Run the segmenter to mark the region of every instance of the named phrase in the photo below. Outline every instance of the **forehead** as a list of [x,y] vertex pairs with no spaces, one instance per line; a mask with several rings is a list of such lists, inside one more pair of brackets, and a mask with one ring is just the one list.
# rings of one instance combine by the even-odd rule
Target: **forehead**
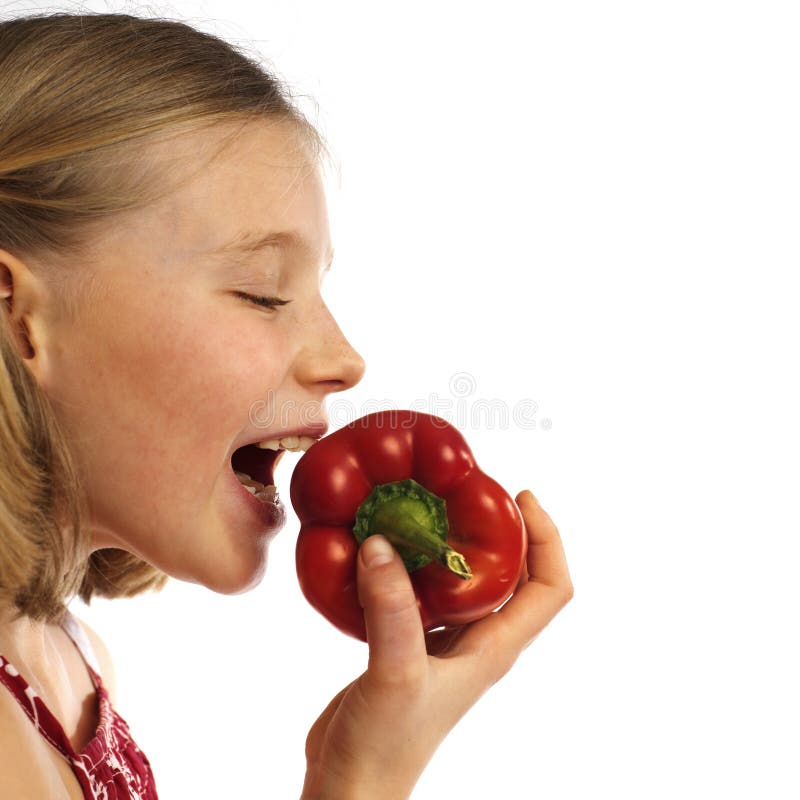
[[[324,253],[329,247],[327,208],[321,169],[294,125],[270,120],[258,120],[244,125],[240,123],[186,134],[161,145],[154,157],[170,157],[187,166],[176,189],[152,205],[133,214],[126,229],[140,243],[158,250],[164,263],[199,257],[206,253],[224,253],[229,242],[250,242],[253,232],[292,231],[311,248]],[[171,154],[166,154],[167,146],[172,148]]]
[[249,125],[225,143],[183,188],[175,199],[179,203],[170,205],[192,216],[200,226],[200,231],[207,232],[211,223],[235,222],[237,230],[245,219],[261,227],[273,221],[282,227],[295,227],[287,222],[301,222],[304,217],[319,211],[318,207],[325,197],[319,165],[312,159],[296,133],[285,124],[266,121]]

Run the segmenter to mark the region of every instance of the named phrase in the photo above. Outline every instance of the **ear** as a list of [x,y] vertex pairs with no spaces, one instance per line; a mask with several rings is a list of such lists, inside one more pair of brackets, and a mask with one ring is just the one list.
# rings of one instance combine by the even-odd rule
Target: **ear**
[[4,317],[2,323],[10,334],[20,356],[41,387],[46,385],[48,374],[47,344],[46,289],[44,284],[30,269],[26,263],[5,250],[0,249],[0,312]]

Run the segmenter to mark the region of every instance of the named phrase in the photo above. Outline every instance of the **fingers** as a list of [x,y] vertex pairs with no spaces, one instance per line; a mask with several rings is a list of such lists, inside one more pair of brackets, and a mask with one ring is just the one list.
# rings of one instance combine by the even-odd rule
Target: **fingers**
[[522,513],[528,535],[527,580],[504,606],[494,616],[504,634],[504,644],[517,653],[526,648],[549,622],[572,598],[574,591],[559,531],[550,517],[528,489],[517,495],[516,500]]
[[[364,611],[370,650],[369,673],[389,682],[406,681],[426,669],[426,639],[432,655],[470,655],[473,666],[464,680],[490,685],[500,679],[511,667],[519,655],[540,633],[573,596],[573,588],[560,535],[554,523],[529,490],[517,494],[516,499],[524,520],[528,543],[526,568],[516,592],[500,610],[470,625],[424,634],[414,593],[402,561],[382,536],[369,537],[361,547],[358,563],[359,595]],[[391,549],[391,560],[377,563],[371,560],[380,553],[383,543]]]
[[407,572],[402,560],[385,537],[375,534],[367,538],[361,546],[357,566],[358,594],[363,608],[369,647],[368,672],[373,678],[389,684],[403,683],[422,675],[427,666],[427,656],[424,633],[416,598]]
[[572,595],[572,584],[567,565],[565,553],[559,532],[552,520],[528,489],[517,494],[516,501],[522,512],[528,536],[527,570],[528,580],[543,584],[569,595],[568,600]]
[[573,588],[559,532],[552,520],[529,490],[517,494],[516,500],[522,513],[528,537],[527,574],[510,600],[498,611],[467,627],[456,647],[462,653],[477,656],[476,663],[487,684],[495,682],[509,670],[518,656],[538,635],[573,596]]

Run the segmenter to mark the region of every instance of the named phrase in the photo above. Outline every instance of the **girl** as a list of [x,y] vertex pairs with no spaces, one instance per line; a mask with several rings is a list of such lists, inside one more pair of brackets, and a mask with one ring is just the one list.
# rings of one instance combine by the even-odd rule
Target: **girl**
[[[345,339],[319,293],[333,253],[321,173],[325,144],[279,83],[252,59],[220,40],[180,23],[110,14],[78,16],[59,14],[0,22],[0,274],[2,367],[0,371],[0,772],[3,798],[156,798],[156,782],[147,759],[115,708],[111,661],[100,638],[65,608],[71,598],[122,597],[162,587],[169,576],[228,594],[251,590],[264,575],[269,542],[285,522],[280,506],[247,493],[230,466],[234,451],[246,444],[293,435],[318,437],[326,432],[325,397],[356,385],[365,370],[361,357]],[[571,597],[572,589],[558,531],[528,490],[516,495],[530,541],[527,570],[513,598],[497,613],[470,626],[424,634],[406,570],[386,540],[372,536],[360,547],[358,579],[369,639],[369,668],[334,698],[308,733],[303,798],[406,798],[440,741],[483,692],[509,670],[520,653]],[[272,408],[293,409],[269,430],[254,426],[249,409],[268,400]]]

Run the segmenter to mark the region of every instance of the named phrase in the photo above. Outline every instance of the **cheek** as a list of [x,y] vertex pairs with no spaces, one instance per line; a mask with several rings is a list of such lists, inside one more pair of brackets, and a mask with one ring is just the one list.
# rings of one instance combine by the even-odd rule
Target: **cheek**
[[124,459],[128,469],[117,459],[117,469],[130,474],[138,463],[137,482],[149,474],[185,468],[188,459],[212,467],[225,454],[231,440],[247,426],[249,410],[253,404],[267,399],[270,389],[279,385],[288,366],[288,351],[278,326],[214,298],[214,302],[194,303],[163,293],[134,299],[81,320],[79,338],[73,337],[64,345],[56,389],[69,426],[81,442],[87,442],[87,455],[99,470],[109,465],[110,453],[136,453],[136,459]]

